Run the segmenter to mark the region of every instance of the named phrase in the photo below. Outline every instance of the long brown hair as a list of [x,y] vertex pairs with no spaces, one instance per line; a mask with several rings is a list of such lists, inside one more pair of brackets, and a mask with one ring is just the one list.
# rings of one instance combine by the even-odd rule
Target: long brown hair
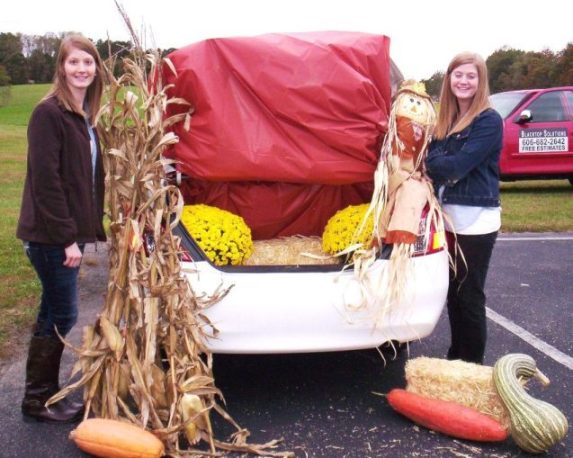
[[[440,105],[437,123],[434,132],[434,138],[443,139],[452,133],[459,132],[471,124],[474,118],[486,109],[491,107],[489,100],[490,91],[488,81],[488,74],[486,64],[482,57],[476,53],[464,52],[455,56],[450,63],[448,67],[441,86]],[[459,119],[460,112],[456,97],[453,93],[451,87],[451,76],[453,71],[458,67],[465,64],[471,64],[475,65],[478,75],[478,86],[468,111]]]
[[[89,39],[78,33],[73,33],[65,36],[61,42],[56,62],[56,70],[54,75],[52,87],[45,98],[54,96],[58,99],[59,103],[67,109],[83,116],[87,116],[93,125],[97,111],[99,110],[104,86],[103,79],[104,70],[101,58],[95,46]],[[93,57],[95,63],[96,69],[94,80],[86,90],[87,113],[82,107],[78,107],[66,81],[64,63],[73,48],[83,51],[89,54]]]

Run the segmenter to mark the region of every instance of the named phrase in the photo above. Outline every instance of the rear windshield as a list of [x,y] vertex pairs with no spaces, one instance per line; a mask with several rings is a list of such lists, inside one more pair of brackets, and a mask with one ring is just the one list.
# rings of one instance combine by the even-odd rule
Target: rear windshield
[[519,92],[506,92],[494,94],[490,96],[490,100],[492,104],[494,109],[503,117],[501,118],[506,118],[527,95],[527,92],[517,91]]

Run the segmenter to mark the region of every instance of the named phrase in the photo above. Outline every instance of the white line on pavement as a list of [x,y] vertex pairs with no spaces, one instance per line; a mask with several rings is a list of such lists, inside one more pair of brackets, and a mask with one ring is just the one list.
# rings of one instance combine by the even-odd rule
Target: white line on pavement
[[571,370],[573,370],[573,358],[564,353],[530,333],[513,322],[487,307],[486,308],[486,316],[499,325],[503,327],[522,339],[540,351]]
[[499,236],[496,241],[569,241],[573,240],[573,236],[541,236],[537,237],[533,236],[529,237],[513,237]]

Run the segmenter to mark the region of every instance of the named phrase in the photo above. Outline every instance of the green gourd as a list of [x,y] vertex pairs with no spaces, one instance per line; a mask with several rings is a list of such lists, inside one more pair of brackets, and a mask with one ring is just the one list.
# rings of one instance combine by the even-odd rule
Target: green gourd
[[534,359],[527,355],[518,353],[505,355],[496,362],[493,372],[493,379],[496,388],[509,413],[511,425],[511,435],[517,445],[525,451],[531,453],[541,453],[548,450],[564,438],[568,430],[568,420],[561,411],[551,404],[534,398],[525,391],[519,380],[520,377],[525,378],[536,377],[545,385],[549,384],[549,380],[537,369]]

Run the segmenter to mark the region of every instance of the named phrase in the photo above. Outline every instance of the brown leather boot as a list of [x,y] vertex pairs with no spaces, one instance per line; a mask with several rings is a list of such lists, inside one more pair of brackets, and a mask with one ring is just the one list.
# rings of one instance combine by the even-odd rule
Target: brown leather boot
[[64,347],[63,343],[57,338],[46,336],[33,336],[30,343],[26,369],[26,382],[25,393],[21,407],[25,420],[33,420],[46,422],[65,423],[79,421],[83,415],[84,408],[82,404],[76,403],[65,399],[45,408],[45,402],[54,394],[59,391],[59,373],[61,357]]

